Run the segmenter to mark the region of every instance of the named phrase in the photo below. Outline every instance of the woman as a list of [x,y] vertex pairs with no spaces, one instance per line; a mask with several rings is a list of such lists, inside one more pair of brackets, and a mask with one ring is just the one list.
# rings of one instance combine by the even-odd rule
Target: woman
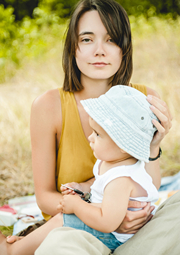
[[[38,205],[44,213],[45,219],[51,218],[47,215],[54,216],[57,212],[56,207],[62,195],[60,193],[60,184],[73,181],[80,182],[84,182],[93,177],[92,170],[95,159],[89,147],[87,139],[91,132],[88,122],[88,117],[79,102],[84,99],[97,97],[104,93],[113,85],[120,84],[129,85],[132,72],[132,49],[130,28],[126,13],[119,5],[113,1],[95,1],[94,5],[89,1],[82,1],[76,9],[72,17],[67,34],[64,50],[63,61],[65,76],[63,87],[63,91],[60,98],[58,89],[49,91],[37,98],[32,105],[31,122],[32,160],[36,196]],[[153,111],[160,120],[162,124],[154,123],[158,130],[156,135],[153,140],[151,147],[151,158],[155,158],[159,152],[160,142],[169,129],[170,118],[167,110],[161,100],[157,98],[157,93],[153,90],[147,87],[147,94],[153,96],[149,96],[149,101],[153,106]],[[146,164],[146,170],[150,173],[157,188],[160,184],[159,164],[158,160]],[[113,14],[107,21],[107,15],[102,13],[105,8],[108,14],[113,7],[117,12],[115,18]],[[95,11],[89,11],[87,19],[83,14],[87,11],[87,8],[94,10],[95,6],[99,9],[99,17]],[[79,125],[75,131],[75,120],[79,117],[82,127]],[[68,100],[72,100],[72,109],[67,109],[68,105],[64,105]],[[70,125],[68,121],[74,122],[71,128],[63,125]],[[74,96],[75,100],[68,98],[70,93],[70,98]],[[75,113],[68,112],[74,109],[75,109]],[[79,115],[73,116],[77,111]],[[121,27],[117,26],[121,21]],[[69,114],[69,116],[63,116],[63,114]],[[58,181],[55,181],[55,173]],[[74,94],[67,92],[71,90]],[[80,19],[79,24],[76,23]],[[60,102],[64,99],[65,102]],[[77,130],[81,128],[84,130]]]
[[[121,84],[134,87],[148,95],[148,101],[152,104],[151,109],[161,122],[154,121],[153,123],[158,130],[151,144],[151,152],[150,156],[152,161],[146,165],[146,170],[151,176],[156,187],[160,187],[159,154],[160,142],[169,130],[171,126],[171,116],[165,103],[159,99],[158,93],[148,87],[129,84],[132,73],[132,47],[130,26],[127,14],[119,4],[112,0],[84,0],[79,2],[72,16],[66,38],[63,57],[63,66],[65,74],[63,89],[50,90],[36,99],[32,105],[31,122],[32,162],[35,187],[35,192],[38,204],[46,220],[57,214],[57,206],[62,197],[61,190],[65,195],[69,192],[64,188],[60,188],[61,184],[74,181],[79,183],[78,188],[89,186],[93,181],[93,176],[92,169],[95,159],[88,143],[87,138],[91,133],[91,129],[88,122],[88,116],[81,105],[79,101],[89,98],[95,98],[106,92],[113,85]],[[144,207],[143,210],[136,212],[127,211],[125,219],[117,231],[121,233],[134,233],[140,228],[152,217],[150,212],[154,209],[149,205],[130,201],[128,207]],[[8,239],[8,242],[14,242],[14,237]]]

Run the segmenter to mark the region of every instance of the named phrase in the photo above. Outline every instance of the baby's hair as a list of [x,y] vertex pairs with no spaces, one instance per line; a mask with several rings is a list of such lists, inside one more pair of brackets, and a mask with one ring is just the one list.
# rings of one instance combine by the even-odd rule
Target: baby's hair
[[78,23],[82,15],[86,12],[96,10],[98,13],[108,33],[114,42],[121,48],[122,52],[122,62],[119,69],[113,77],[111,81],[112,86],[119,84],[128,85],[130,81],[132,74],[133,65],[132,64],[132,50],[131,31],[130,24],[127,13],[122,6],[113,0],[81,0],[76,6],[71,18],[67,31],[63,54],[63,67],[65,75],[64,77],[63,90],[72,92],[80,91],[84,88],[80,82],[80,71],[77,66],[75,57],[78,44]]

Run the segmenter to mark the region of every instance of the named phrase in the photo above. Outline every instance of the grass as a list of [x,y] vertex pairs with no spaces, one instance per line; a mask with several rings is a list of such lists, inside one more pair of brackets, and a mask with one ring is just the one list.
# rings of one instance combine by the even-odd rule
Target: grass
[[13,226],[8,227],[0,226],[0,231],[6,236],[12,235],[13,231]]
[[[9,198],[26,195],[34,193],[34,189],[32,177],[31,160],[30,133],[29,128],[30,110],[33,100],[39,95],[46,91],[46,90],[58,87],[62,85],[62,79],[63,75],[61,69],[61,65],[59,60],[61,57],[61,50],[49,53],[51,59],[44,63],[44,59],[38,62],[28,63],[25,68],[19,70],[14,78],[8,82],[0,86],[0,132],[1,134],[0,139],[0,203],[6,203]],[[60,49],[61,43],[60,45],[56,47]]]
[[[31,164],[31,153],[29,127],[30,108],[33,101],[37,96],[49,89],[60,87],[63,81],[63,74],[61,66],[61,42],[57,41],[47,51],[41,58],[27,62],[21,69],[17,71],[15,76],[0,86],[0,149],[0,204],[7,203],[7,200],[16,196],[21,196],[35,193],[34,192]],[[180,171],[180,148],[179,144],[180,138],[180,132],[179,128],[180,118],[180,110],[179,106],[180,96],[179,78],[180,62],[180,35],[178,31],[180,20],[175,21],[169,20],[163,20],[156,18],[151,19],[147,22],[141,17],[137,22],[131,17],[134,47],[134,70],[132,82],[146,85],[156,90],[160,94],[162,99],[167,103],[173,116],[173,126],[168,135],[163,139],[162,146],[163,153],[161,159],[161,170],[162,176],[173,175]],[[3,232],[7,232],[4,227]]]
[[[4,84],[0,85],[0,132],[1,134],[0,139],[0,205],[7,203],[9,199],[18,196],[22,196],[34,194],[34,189],[31,162],[31,154],[30,137],[29,124],[31,104],[36,97],[49,89],[57,88],[62,85],[63,75],[60,61],[61,57],[61,44],[60,42],[55,51],[51,51],[49,54],[51,60],[44,61],[48,59],[42,59],[37,62],[29,62],[23,69],[19,70],[14,78]],[[12,235],[12,227],[8,228],[0,226],[0,230],[5,235]]]
[[170,19],[164,20],[154,17],[147,22],[143,17],[138,20],[139,25],[135,26],[135,23],[132,23],[133,36],[134,40],[134,73],[131,81],[138,83],[145,84],[150,87],[155,89],[160,95],[163,100],[167,103],[173,117],[172,127],[168,135],[167,134],[162,143],[162,148],[163,152],[161,160],[161,168],[162,176],[173,175],[180,171],[180,145],[179,147],[180,135],[179,125],[180,121],[180,108],[179,110],[180,92],[179,81],[180,77],[179,73],[180,65],[180,37],[178,30],[180,19],[173,21]]

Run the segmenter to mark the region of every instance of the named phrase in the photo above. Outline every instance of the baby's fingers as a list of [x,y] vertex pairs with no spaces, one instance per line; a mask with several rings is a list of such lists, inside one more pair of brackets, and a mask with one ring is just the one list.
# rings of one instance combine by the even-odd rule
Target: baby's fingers
[[57,207],[57,210],[61,212],[63,212],[63,207],[60,203]]

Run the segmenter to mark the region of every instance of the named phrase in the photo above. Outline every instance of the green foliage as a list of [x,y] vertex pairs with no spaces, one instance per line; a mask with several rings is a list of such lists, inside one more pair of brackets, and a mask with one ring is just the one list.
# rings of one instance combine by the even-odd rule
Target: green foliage
[[49,11],[47,7],[46,8],[42,6],[35,8],[33,12],[33,20],[29,17],[25,17],[21,22],[15,22],[15,17],[13,14],[13,8],[11,7],[6,8],[2,5],[0,5],[0,83],[4,82],[5,78],[13,76],[17,69],[30,59],[38,57],[43,55],[49,48],[53,46],[53,42],[58,39],[60,41],[64,33],[64,29],[63,20],[58,16],[54,13]]
[[[15,15],[15,20],[22,20],[25,16],[33,17],[33,10],[38,7],[45,9],[47,8],[49,12],[55,12],[58,16],[63,17],[69,17],[72,10],[79,0],[65,0],[67,1],[61,0],[1,0],[1,2],[5,7],[12,6],[14,10],[13,14]],[[149,9],[153,9],[155,14],[166,14],[171,13],[174,18],[180,15],[180,0],[132,0],[115,0],[123,6],[129,15],[133,15],[138,16],[143,13],[146,17],[149,17]]]
[[[147,17],[154,15],[165,14],[171,13],[174,18],[180,15],[180,0],[132,0],[115,0],[118,2],[122,5],[129,15],[139,16],[139,15],[143,14]],[[39,0],[40,5],[41,4],[46,5],[50,8],[50,10],[54,11],[61,17],[69,17],[74,7],[79,1],[80,0],[65,0],[67,1],[61,0]]]
[[174,16],[172,17],[177,17],[177,15],[180,15],[180,0],[162,0],[164,1],[151,0],[152,6],[153,4],[156,8],[156,9],[157,14],[165,14],[170,13]]
[[15,30],[14,18],[15,18],[13,14],[12,16],[13,10],[13,9],[14,8],[10,7],[6,9],[5,10],[3,5],[0,5],[0,42],[4,42],[10,39],[15,37],[14,28]]
[[[68,8],[66,8],[66,3],[67,5],[68,0],[67,1],[55,0],[39,0],[39,5],[38,5],[40,8],[45,10],[46,9],[50,14],[50,12],[55,13],[56,13],[56,15],[62,18],[69,16],[70,10],[73,5],[74,7],[74,3],[70,3],[72,4],[68,5]],[[78,2],[76,1],[71,1],[74,2]]]
[[14,11],[14,13],[16,20],[21,20],[26,16],[32,17],[32,15],[34,8],[38,6],[38,0],[1,0],[1,5],[2,3],[5,7],[5,8],[9,6],[13,7]]
[[138,16],[142,14],[147,17],[154,15],[165,14],[171,13],[174,18],[180,15],[180,0],[136,0],[117,0],[125,9],[127,11],[128,15],[131,15]]
[[1,226],[0,227],[0,231],[6,236],[12,235],[13,231],[13,226],[7,227],[3,226],[5,227]]
[[11,7],[9,7],[6,9],[5,10],[3,5],[0,5],[0,70],[2,70],[2,73],[0,73],[0,80],[2,80],[5,71],[5,67],[7,62],[10,57],[12,61],[12,62],[16,63],[18,62],[15,52],[16,45],[12,42],[15,40],[16,36],[17,27],[14,21],[15,18],[13,14],[13,8]]

